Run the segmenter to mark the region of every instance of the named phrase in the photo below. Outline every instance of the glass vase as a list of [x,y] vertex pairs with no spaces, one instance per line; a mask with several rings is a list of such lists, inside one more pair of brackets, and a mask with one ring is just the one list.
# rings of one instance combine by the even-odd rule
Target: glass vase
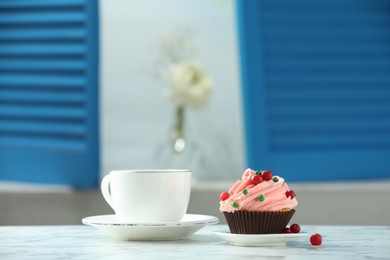
[[174,169],[190,169],[192,172],[192,183],[195,184],[198,180],[198,174],[202,169],[202,163],[203,159],[199,147],[194,140],[188,136],[185,127],[185,116],[186,108],[183,106],[178,106],[175,110],[175,119],[168,134],[157,147],[154,157],[157,168],[167,169],[165,168]]

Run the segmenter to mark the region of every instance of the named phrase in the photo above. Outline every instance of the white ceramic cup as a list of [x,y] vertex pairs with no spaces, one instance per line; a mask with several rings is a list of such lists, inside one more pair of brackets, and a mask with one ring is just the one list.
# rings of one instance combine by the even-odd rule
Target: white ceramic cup
[[190,197],[191,187],[191,170],[184,170],[162,169],[160,170],[114,170],[104,177],[101,184],[101,189],[103,196],[107,202],[113,209],[121,222],[134,223],[154,223],[179,222],[186,213]]

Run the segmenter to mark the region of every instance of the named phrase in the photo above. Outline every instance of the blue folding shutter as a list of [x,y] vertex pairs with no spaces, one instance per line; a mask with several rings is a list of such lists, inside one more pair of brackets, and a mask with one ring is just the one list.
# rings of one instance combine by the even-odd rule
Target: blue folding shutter
[[97,187],[99,176],[98,69],[98,11],[97,0],[3,0],[0,3],[0,179],[8,180],[49,184],[64,184],[79,188]]
[[366,0],[291,1],[287,0],[238,0],[237,6],[246,132],[248,166],[260,169],[269,168],[292,181],[349,179],[390,177],[390,11],[390,2]]

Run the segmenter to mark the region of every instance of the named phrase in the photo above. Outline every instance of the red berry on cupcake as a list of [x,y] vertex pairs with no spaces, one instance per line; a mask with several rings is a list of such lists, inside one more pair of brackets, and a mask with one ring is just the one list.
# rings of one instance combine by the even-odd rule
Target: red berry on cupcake
[[288,234],[292,233],[291,229],[287,227],[285,227],[282,232],[282,233],[287,234]]
[[264,181],[268,181],[272,179],[273,176],[271,171],[267,170],[266,170],[262,172],[262,176],[264,180]]
[[220,195],[220,200],[223,201],[227,200],[230,196],[228,192],[222,192]]
[[286,196],[291,198],[291,199],[295,198],[296,195],[294,191],[292,190],[287,191],[285,192]]
[[251,179],[252,183],[255,185],[256,185],[263,182],[264,180],[262,176],[260,175],[253,175]]

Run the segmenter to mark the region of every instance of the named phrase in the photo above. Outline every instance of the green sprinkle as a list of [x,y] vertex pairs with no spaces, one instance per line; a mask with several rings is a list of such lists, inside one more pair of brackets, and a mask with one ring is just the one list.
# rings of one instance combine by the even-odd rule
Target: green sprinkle
[[241,192],[245,195],[249,194],[248,193],[248,190],[246,189],[245,189]]
[[273,180],[274,182],[278,182],[279,179],[276,177],[274,177]]
[[256,170],[255,173],[257,175],[261,175],[262,172],[260,170]]
[[238,203],[237,202],[233,202],[232,205],[233,208],[237,208],[238,207]]
[[259,201],[264,201],[265,198],[264,195],[259,195],[258,198]]

